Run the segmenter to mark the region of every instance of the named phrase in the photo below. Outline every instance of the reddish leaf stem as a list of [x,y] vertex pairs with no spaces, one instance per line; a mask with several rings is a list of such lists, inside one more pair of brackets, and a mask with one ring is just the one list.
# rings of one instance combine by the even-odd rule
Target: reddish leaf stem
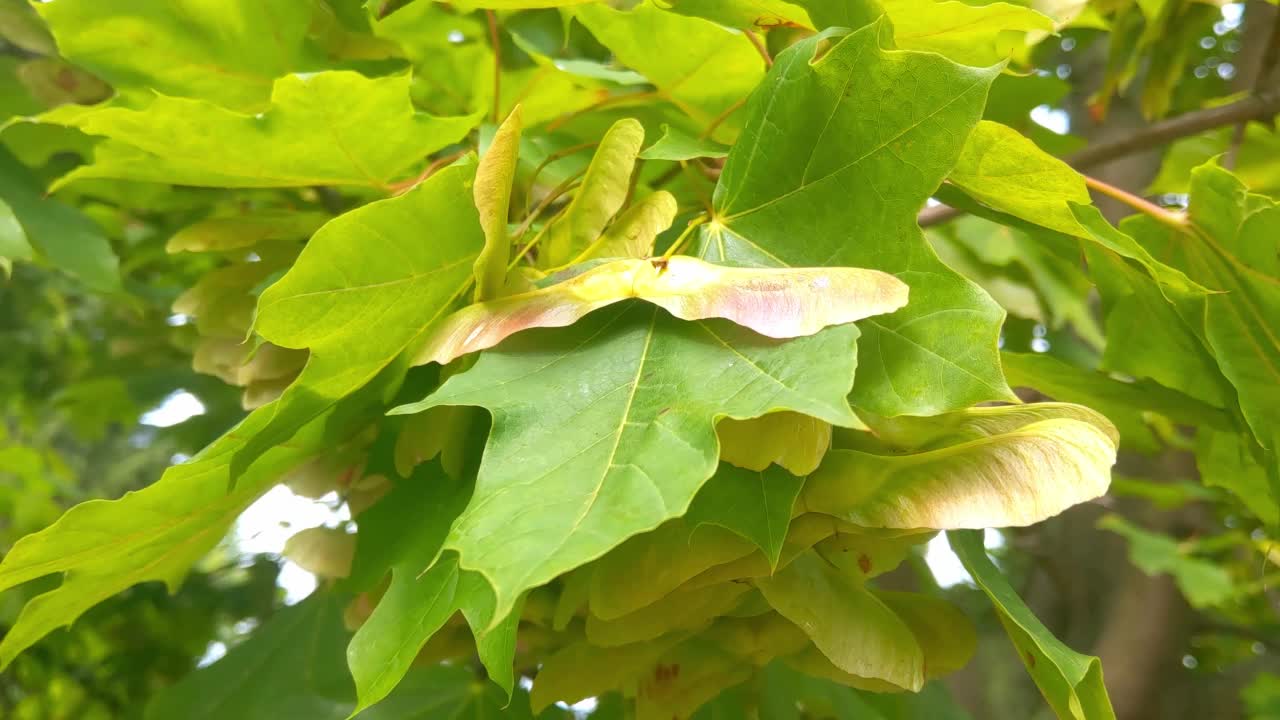
[[1147,215],[1160,222],[1181,231],[1186,231],[1190,229],[1185,214],[1168,210],[1154,204],[1149,201],[1110,184],[1089,176],[1084,176],[1086,186],[1091,189],[1125,204],[1137,211]]

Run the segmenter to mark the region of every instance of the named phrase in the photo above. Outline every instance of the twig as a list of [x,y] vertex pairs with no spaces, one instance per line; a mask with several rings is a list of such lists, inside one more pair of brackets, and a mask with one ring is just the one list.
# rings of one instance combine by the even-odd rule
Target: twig
[[[1065,157],[1063,161],[1077,169],[1082,170],[1104,164],[1113,160],[1167,144],[1173,141],[1205,131],[1235,124],[1268,119],[1280,113],[1280,89],[1269,89],[1229,104],[1183,114],[1149,126],[1145,129],[1114,140],[1097,143]],[[916,219],[922,228],[948,221],[965,213],[946,206],[936,206],[921,211]]]
[[512,235],[517,238],[521,237],[549,205],[576,187],[582,174],[576,174],[567,178],[549,192],[530,213],[526,215],[521,224]]
[[508,272],[515,268],[519,261],[537,245],[559,215],[567,209],[567,206],[559,211],[546,223],[539,230],[530,241],[521,248],[513,257],[509,263],[507,268]]
[[392,184],[388,186],[394,196],[402,195],[430,177],[442,168],[451,164],[469,152],[471,148],[464,148],[451,154],[435,159],[417,176],[408,180]]
[[767,48],[761,39],[753,32],[749,30],[743,30],[744,34],[764,60],[765,65],[767,69],[772,68],[773,64],[773,58],[771,57]]
[[501,64],[502,60],[500,40],[496,15],[493,10],[486,10],[486,15],[491,43],[494,57],[493,94],[492,120],[496,125],[501,119]]
[[1106,163],[1112,160],[1166,144],[1175,140],[1208,130],[1237,123],[1270,118],[1280,112],[1280,91],[1273,90],[1255,94],[1233,103],[1184,114],[1152,125],[1143,130],[1115,140],[1101,142],[1085,148],[1066,157],[1064,161],[1078,169],[1085,169]]
[[534,170],[527,184],[530,189],[535,187],[541,172],[551,164],[557,161],[583,150],[597,146],[598,142],[587,142],[560,149],[547,155]]
[[620,102],[643,99],[649,97],[655,97],[659,95],[655,90],[646,90],[638,92],[611,94],[583,108],[562,115],[546,125],[546,132],[554,132],[570,121],[580,116]]
[[[1262,91],[1270,78],[1277,69],[1277,61],[1280,54],[1280,11],[1274,19],[1267,45],[1259,60],[1252,83],[1252,90],[1255,95]],[[1241,145],[1245,138],[1247,120],[1241,120],[1236,125],[1231,142],[1223,162],[1224,166],[1230,170],[1234,170]]]
[[661,188],[673,181],[682,173],[683,167],[683,161],[677,161],[666,171],[656,178],[650,184],[650,188],[656,190]]

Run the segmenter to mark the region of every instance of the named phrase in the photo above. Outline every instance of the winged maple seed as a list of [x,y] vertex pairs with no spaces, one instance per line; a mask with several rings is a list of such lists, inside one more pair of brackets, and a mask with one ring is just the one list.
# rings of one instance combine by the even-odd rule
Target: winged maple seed
[[722,317],[769,337],[783,339],[811,335],[826,327],[895,311],[907,304],[908,288],[902,281],[885,272],[859,268],[737,268],[714,265],[691,257],[676,256],[668,258],[624,259],[609,262],[548,287],[466,307],[444,320],[415,360],[419,364],[434,362],[445,364],[462,355],[490,348],[516,332],[531,328],[568,326],[592,311],[629,298],[644,299],[687,321]]

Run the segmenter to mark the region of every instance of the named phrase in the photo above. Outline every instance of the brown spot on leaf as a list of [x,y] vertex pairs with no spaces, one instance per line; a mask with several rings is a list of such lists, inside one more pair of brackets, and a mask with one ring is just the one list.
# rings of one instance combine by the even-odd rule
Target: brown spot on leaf
[[1029,650],[1026,654],[1026,658],[1027,664],[1029,668],[1034,668],[1037,662],[1035,656]]
[[872,562],[870,557],[864,553],[859,555],[858,562],[859,567],[864,574],[868,574],[872,568]]

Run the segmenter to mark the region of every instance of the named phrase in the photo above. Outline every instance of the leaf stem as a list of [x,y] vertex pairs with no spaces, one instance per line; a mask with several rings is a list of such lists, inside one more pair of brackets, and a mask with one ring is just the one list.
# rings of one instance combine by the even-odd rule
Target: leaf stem
[[565,211],[562,209],[545,224],[538,231],[530,241],[525,245],[514,255],[507,268],[508,272],[515,268],[518,263],[526,255],[537,245],[558,216]]
[[689,237],[695,229],[709,220],[709,216],[705,213],[701,213],[691,219],[685,229],[680,235],[668,248],[661,257],[665,260],[669,259],[681,249]]
[[391,190],[393,196],[399,196],[410,190],[444,167],[451,164],[468,153],[471,148],[464,148],[451,154],[435,159],[417,176],[406,181],[389,185],[387,189]]
[[527,184],[530,189],[534,188],[541,172],[547,167],[557,161],[569,156],[582,150],[598,146],[598,142],[586,142],[564,148],[551,153],[536,167]]
[[773,59],[770,55],[768,50],[761,38],[757,37],[755,33],[749,30],[743,30],[744,34],[763,59],[767,70],[773,67]]
[[[1066,163],[1077,169],[1084,169],[1104,164],[1117,159],[1168,144],[1179,139],[1210,130],[1243,122],[1264,120],[1280,114],[1280,90],[1273,89],[1252,94],[1238,101],[1225,105],[1187,113],[1153,124],[1140,131],[1128,134],[1115,140],[1096,143],[1063,158]],[[922,228],[948,221],[965,213],[946,206],[925,208],[918,216],[918,223]]]
[[552,203],[576,187],[583,173],[579,173],[568,177],[546,195],[532,211],[527,214],[518,229],[514,234],[514,238],[522,236],[543,211]]
[[494,59],[492,120],[495,124],[501,121],[501,69],[502,61],[500,40],[496,15],[492,9],[485,11]]
[[631,100],[638,100],[660,96],[658,92],[651,90],[616,94],[611,94],[583,108],[564,114],[547,124],[546,129],[548,133],[555,131],[570,121],[580,116],[597,110],[606,106]]
[[748,99],[745,97],[736,101],[714,118],[700,136],[703,139],[709,138],[719,126],[725,122],[732,114],[745,105]]
[[1109,197],[1127,205],[1137,211],[1147,215],[1161,223],[1180,231],[1190,231],[1190,225],[1184,213],[1171,211],[1156,205],[1142,198],[1110,184],[1086,175],[1084,180],[1087,187]]

